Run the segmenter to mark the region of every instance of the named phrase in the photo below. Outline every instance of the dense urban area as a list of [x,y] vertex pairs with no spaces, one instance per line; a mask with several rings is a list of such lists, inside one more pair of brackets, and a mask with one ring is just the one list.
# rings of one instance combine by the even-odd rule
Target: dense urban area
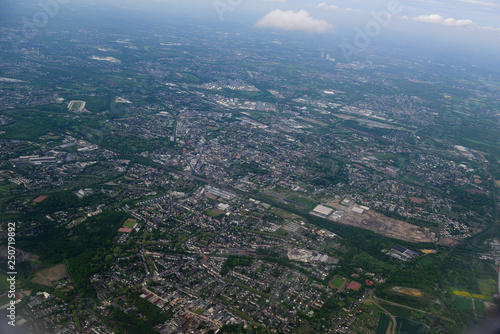
[[[500,183],[499,84],[493,80],[499,69],[458,58],[451,64],[434,55],[400,49],[372,48],[347,61],[338,49],[315,41],[242,29],[228,33],[185,23],[111,29],[96,22],[59,28],[55,20],[42,34],[13,48],[7,37],[0,39],[0,235],[2,239],[0,308],[10,306],[7,241],[10,227],[15,225],[16,268],[15,301],[17,326],[30,333],[455,333],[486,318],[496,306],[500,232],[497,228]],[[0,26],[0,37],[22,32],[7,21]]]

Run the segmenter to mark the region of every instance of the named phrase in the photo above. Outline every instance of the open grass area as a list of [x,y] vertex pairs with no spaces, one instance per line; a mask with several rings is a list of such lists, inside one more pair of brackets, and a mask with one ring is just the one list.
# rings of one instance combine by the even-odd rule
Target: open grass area
[[484,317],[486,314],[486,309],[483,301],[478,300],[474,300],[474,304],[477,317],[480,318]]
[[404,318],[397,317],[396,320],[397,324],[396,329],[396,333],[401,334],[423,334],[427,333],[428,328],[425,324]]
[[288,196],[287,197],[288,200],[302,204],[308,207],[314,207],[317,203],[317,202],[309,198],[303,197],[297,194],[293,193]]
[[426,258],[424,257],[417,261],[419,264],[425,267],[432,265],[435,262],[428,258]]
[[338,276],[336,276],[329,282],[330,287],[334,288],[341,289],[344,284],[346,283],[346,279],[342,277]]
[[5,185],[0,185],[0,196],[3,196],[9,194],[11,189],[15,188],[16,186],[16,184],[12,183]]
[[473,308],[472,301],[470,298],[466,297],[464,297],[454,296],[455,304],[456,302],[457,307],[463,310],[471,313]]
[[137,221],[138,220],[132,219],[127,219],[123,225],[123,227],[126,227],[133,228]]
[[204,213],[211,217],[216,218],[222,216],[222,215],[215,212],[211,210],[209,210]]
[[464,140],[465,140],[472,143],[485,146],[490,147],[493,145],[487,144],[487,143],[472,139],[468,138],[464,138]]
[[383,313],[381,313],[377,329],[376,334],[386,334],[389,327],[391,323],[391,319],[390,318],[387,314]]
[[495,280],[491,279],[483,279],[478,281],[479,288],[481,292],[481,295],[484,296],[484,300],[487,301],[491,302],[494,300],[493,299],[492,295],[497,292],[497,286]]
[[380,303],[380,304],[382,307],[393,315],[395,316],[404,318],[405,317],[411,317],[411,316],[414,311],[401,307],[394,305],[386,303]]

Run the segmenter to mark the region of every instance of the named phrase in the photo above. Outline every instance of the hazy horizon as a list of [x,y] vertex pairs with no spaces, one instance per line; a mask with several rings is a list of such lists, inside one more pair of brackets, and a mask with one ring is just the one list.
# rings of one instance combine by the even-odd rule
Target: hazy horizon
[[[103,23],[114,18],[120,20],[148,24],[167,24],[172,18],[188,23],[206,23],[221,31],[230,33],[238,29],[252,29],[268,34],[278,33],[293,36],[305,36],[309,39],[344,39],[349,45],[362,49],[367,48],[382,41],[393,42],[396,48],[402,40],[406,43],[414,41],[422,47],[437,47],[445,51],[455,52],[460,50],[484,55],[484,52],[499,52],[500,25],[496,19],[500,10],[500,5],[489,0],[466,0],[444,1],[431,0],[377,1],[323,1],[265,0],[254,2],[239,0],[184,1],[174,0],[170,1],[154,0],[143,1],[131,0],[120,1],[112,0],[105,1],[83,0],[58,0],[60,8],[57,14],[48,22],[48,26],[59,19],[71,16],[78,10],[85,8],[94,14],[82,13],[80,24],[88,20],[99,20]],[[19,29],[23,24],[23,18],[32,19],[32,16],[41,10],[40,5],[33,1],[11,1],[5,1],[2,20],[18,21]]]

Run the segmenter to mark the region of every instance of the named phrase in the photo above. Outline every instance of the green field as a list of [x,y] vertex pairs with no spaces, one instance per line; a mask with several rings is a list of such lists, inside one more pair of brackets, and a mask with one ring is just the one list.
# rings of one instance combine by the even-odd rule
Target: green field
[[485,146],[489,147],[493,146],[492,145],[479,141],[468,138],[464,138],[464,140],[469,141],[469,142]]
[[12,183],[5,185],[0,185],[0,195],[2,196],[6,195],[11,191],[9,190],[16,187],[16,184]]
[[427,258],[422,258],[416,262],[420,263],[419,264],[425,267],[432,265],[434,263],[431,259]]
[[10,286],[9,285],[7,281],[7,277],[3,275],[0,275],[0,291],[4,289],[6,289]]
[[376,334],[386,334],[388,328],[391,322],[391,321],[390,317],[386,314],[381,312]]
[[396,333],[405,334],[423,334],[427,333],[428,327],[424,324],[407,319],[398,317],[396,319],[397,324],[396,329]]
[[346,280],[342,277],[337,276],[329,283],[330,287],[334,287],[338,289],[339,289],[345,284]]
[[217,213],[216,213],[210,210],[209,210],[204,213],[211,217],[216,218],[220,217],[222,215]]
[[497,292],[497,286],[495,280],[491,279],[483,279],[478,282],[481,293],[484,296],[486,301],[492,302],[493,300],[492,295]]
[[136,223],[136,220],[134,219],[127,219],[123,225],[123,227],[126,227],[133,228]]
[[293,193],[288,196],[287,195],[287,199],[295,202],[300,203],[308,207],[316,206],[317,202],[313,200],[306,197],[303,197],[294,193]]
[[457,296],[456,295],[453,297],[457,306],[461,309],[468,312],[472,313],[472,308],[473,308],[471,299],[467,297],[463,297]]
[[479,300],[474,300],[474,302],[476,314],[477,317],[480,318],[484,317],[486,314],[486,309],[483,302]]
[[393,153],[388,153],[384,154],[376,154],[373,156],[380,160],[392,159],[396,160],[398,159],[398,155]]

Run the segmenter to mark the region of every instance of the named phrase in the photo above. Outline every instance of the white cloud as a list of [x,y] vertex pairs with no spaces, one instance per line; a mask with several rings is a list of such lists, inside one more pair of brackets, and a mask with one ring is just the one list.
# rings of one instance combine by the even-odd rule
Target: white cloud
[[471,4],[484,6],[491,7],[499,7],[500,9],[500,4],[487,1],[475,0],[458,0],[458,1]]
[[481,26],[476,23],[470,19],[465,19],[445,18],[438,14],[432,14],[430,15],[423,15],[411,18],[404,16],[400,17],[400,18],[413,21],[433,24],[447,26],[451,27],[466,28],[479,29],[491,31],[500,31],[500,28],[489,27],[485,26]]
[[299,30],[314,33],[321,33],[326,31],[332,27],[329,23],[323,20],[318,20],[311,17],[307,11],[303,10],[296,12],[291,10],[287,11],[284,11],[277,9],[272,11],[262,18],[256,25],[256,27],[264,28],[269,27],[288,31]]
[[279,2],[282,3],[287,1],[285,0],[261,0],[264,2]]
[[459,27],[463,27],[475,25],[475,24],[472,20],[468,19],[462,19],[458,20],[453,18],[445,18],[440,15],[436,14],[431,14],[433,15],[422,15],[411,19],[414,21],[449,26]]
[[348,12],[358,12],[360,11],[350,8],[343,8],[333,5],[329,5],[323,2],[314,7],[314,8],[319,9],[329,10],[333,11]]

